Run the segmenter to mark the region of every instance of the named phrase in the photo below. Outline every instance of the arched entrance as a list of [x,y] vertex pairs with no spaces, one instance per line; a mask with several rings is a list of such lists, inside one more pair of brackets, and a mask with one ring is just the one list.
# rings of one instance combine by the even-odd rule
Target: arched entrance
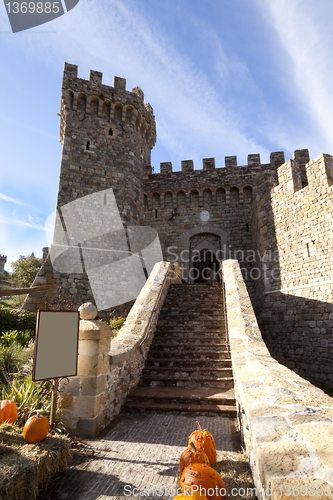
[[188,257],[183,262],[183,278],[189,283],[193,283],[204,282],[208,283],[221,280],[220,269],[220,262],[225,259],[229,237],[228,233],[209,224],[203,226],[197,227],[190,230],[184,234],[182,239],[184,251],[184,255]]
[[216,255],[211,249],[205,248],[199,252],[197,257],[192,257],[192,261],[191,276],[194,283],[206,283],[217,282],[221,281],[220,266],[220,262],[217,261]]

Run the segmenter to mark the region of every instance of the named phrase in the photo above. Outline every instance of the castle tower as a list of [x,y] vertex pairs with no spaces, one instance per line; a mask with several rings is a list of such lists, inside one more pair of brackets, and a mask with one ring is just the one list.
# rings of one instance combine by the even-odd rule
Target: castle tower
[[3,255],[0,255],[0,272],[4,272],[4,267],[7,260],[7,256]]
[[[129,247],[127,228],[143,224],[144,214],[144,204],[143,181],[151,162],[151,151],[156,141],[156,126],[152,108],[149,103],[144,104],[144,95],[139,86],[127,92],[125,78],[114,77],[113,87],[102,84],[102,72],[90,71],[89,81],[77,77],[78,69],[76,65],[65,63],[61,95],[60,130],[60,141],[63,147],[61,161],[57,205],[57,218],[53,243],[71,246],[86,240],[86,246],[97,248],[102,244],[105,250],[112,248],[128,251]],[[64,254],[67,266],[52,266],[53,258],[48,256],[34,281],[34,285],[50,283],[61,285],[65,295],[71,294],[74,298],[76,307],[84,302],[93,300],[91,275],[87,275],[87,261],[91,268],[101,263],[101,254],[89,254],[88,259],[77,247]],[[30,293],[23,307],[29,310],[45,309],[45,296]],[[121,266],[117,264],[118,275],[113,277],[115,289],[121,280]],[[110,234],[100,243],[98,235],[102,233],[104,228]],[[76,204],[73,218],[67,214],[74,200]],[[104,195],[97,195],[101,191],[105,192],[103,214],[100,210]],[[69,241],[77,236],[78,231],[81,236],[75,242]],[[94,286],[98,287],[99,276]],[[107,191],[112,189],[112,195]]]
[[61,96],[60,140],[63,146],[57,206],[60,207],[76,199],[98,191],[113,188],[119,211],[124,223],[130,225],[141,224],[143,217],[143,190],[142,185],[145,167],[150,166],[151,160],[151,151],[156,141],[156,126],[152,108],[149,103],[144,104],[144,95],[139,86],[131,91],[126,91],[126,79],[114,77],[113,87],[102,84],[102,72],[90,71],[89,81],[77,78],[77,66],[65,63]]

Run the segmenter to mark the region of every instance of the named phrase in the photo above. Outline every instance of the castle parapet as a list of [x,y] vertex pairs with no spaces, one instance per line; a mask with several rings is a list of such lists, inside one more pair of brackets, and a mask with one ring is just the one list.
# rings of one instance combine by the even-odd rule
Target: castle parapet
[[[219,167],[228,169],[233,168],[243,168],[250,167],[257,168],[262,166],[260,154],[256,153],[257,154],[249,154],[247,158],[247,165],[238,166],[237,156],[225,156],[225,167]],[[212,158],[203,158],[203,169],[194,169],[194,164],[193,160],[181,160],[181,172],[185,173],[195,171],[195,172],[206,171],[214,171],[216,167],[215,158],[211,157]],[[271,166],[276,169],[285,163],[284,152],[272,152],[270,156],[270,164],[265,164],[265,166]],[[297,150],[295,153],[295,160],[299,166],[305,165],[305,163],[308,157],[308,150]],[[179,173],[179,170],[173,170],[172,162],[160,162],[160,174],[170,174],[173,172]],[[305,174],[302,179],[306,178]]]
[[333,156],[328,154],[322,154],[313,160],[307,163],[306,168],[306,173],[309,184],[315,184],[320,185],[324,188],[327,188],[333,185]]
[[237,156],[228,156],[226,157],[225,158],[225,167],[228,168],[233,167],[237,167]]
[[287,162],[280,166],[277,170],[280,189],[287,191],[291,191],[296,192],[306,187],[315,185],[320,186],[323,190],[333,185],[333,155],[322,154],[313,160],[309,161],[309,155],[308,150],[304,150],[296,150],[294,153],[294,159]]
[[279,167],[283,164],[285,163],[285,156],[283,151],[279,151],[281,152],[272,152],[270,155],[270,164],[277,169]]

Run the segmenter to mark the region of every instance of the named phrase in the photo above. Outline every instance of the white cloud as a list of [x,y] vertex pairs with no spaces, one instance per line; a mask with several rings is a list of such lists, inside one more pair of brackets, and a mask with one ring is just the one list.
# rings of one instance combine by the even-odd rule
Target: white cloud
[[1,199],[8,202],[14,203],[18,205],[26,206],[30,206],[31,208],[31,205],[27,203],[15,199],[1,193],[0,194],[0,199]]
[[5,224],[14,225],[12,226],[26,227],[35,229],[43,231],[45,231],[45,226],[43,225],[38,225],[38,223],[33,222],[33,218],[31,217],[27,217],[29,218],[29,222],[16,218],[10,218],[3,216],[0,215],[0,222]]
[[332,92],[333,70],[331,62],[333,41],[331,22],[333,15],[333,5],[329,2],[319,2],[315,0],[257,0],[263,11],[267,13],[271,22],[275,29],[285,53],[289,57],[289,61],[285,58],[284,62],[290,65],[290,81],[286,81],[286,85],[294,89],[295,101],[302,102],[303,106],[309,111],[309,119],[314,121],[319,133],[323,137],[322,144],[327,147],[332,147],[333,137],[333,96]]
[[[220,164],[224,155],[238,154],[244,156],[250,152],[261,152],[265,149],[245,132],[242,121],[229,104],[221,91],[220,81],[216,86],[204,72],[200,70],[183,49],[176,47],[173,34],[166,34],[163,28],[163,20],[158,20],[152,17],[148,18],[136,1],[106,0],[94,3],[81,0],[77,7],[52,23],[56,33],[21,38],[20,43],[24,42],[24,49],[29,52],[29,57],[42,58],[48,64],[57,64],[65,60],[79,65],[79,76],[87,78],[89,68],[104,71],[103,82],[112,84],[113,74],[127,77],[128,88],[140,85],[154,108],[157,118],[158,138],[173,157],[202,157],[203,151],[205,156],[221,155]],[[232,65],[231,61],[226,60],[227,65]],[[237,71],[243,71],[240,66]]]

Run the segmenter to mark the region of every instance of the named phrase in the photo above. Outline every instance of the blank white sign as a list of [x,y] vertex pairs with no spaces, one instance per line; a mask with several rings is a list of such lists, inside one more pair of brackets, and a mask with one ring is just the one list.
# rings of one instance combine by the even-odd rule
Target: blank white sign
[[79,312],[75,311],[66,312],[60,311],[38,311],[37,318],[36,336],[32,379],[35,381],[56,378],[75,376],[77,372],[78,346],[79,332]]

